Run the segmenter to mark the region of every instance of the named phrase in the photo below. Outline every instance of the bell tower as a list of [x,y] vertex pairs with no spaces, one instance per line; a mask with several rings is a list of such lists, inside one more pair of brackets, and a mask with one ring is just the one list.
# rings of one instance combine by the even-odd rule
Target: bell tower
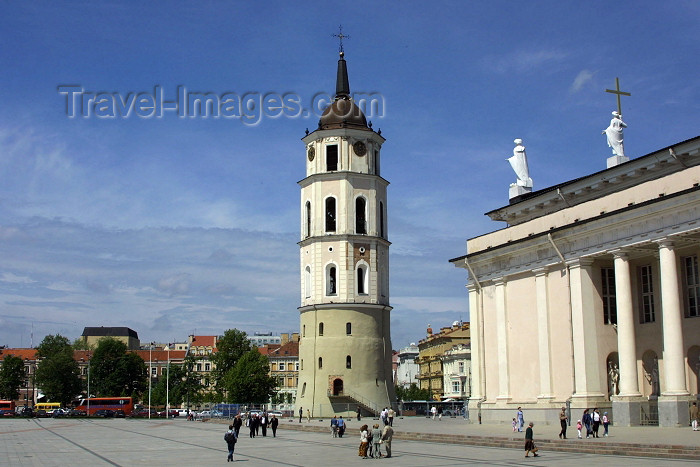
[[387,223],[387,181],[380,176],[381,149],[385,139],[368,125],[364,114],[351,98],[346,61],[342,49],[338,62],[335,99],[322,115],[317,129],[304,137],[306,177],[299,182],[301,189],[301,217],[300,261],[301,283],[300,330],[300,367],[296,407],[310,410],[314,417],[355,412],[358,405],[365,415],[390,405],[395,399],[391,366],[389,283],[389,247]]

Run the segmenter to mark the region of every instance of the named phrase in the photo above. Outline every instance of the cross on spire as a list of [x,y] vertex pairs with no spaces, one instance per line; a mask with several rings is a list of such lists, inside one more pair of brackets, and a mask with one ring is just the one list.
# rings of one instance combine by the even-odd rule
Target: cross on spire
[[604,91],[614,94],[616,94],[617,100],[617,107],[618,113],[621,117],[622,114],[621,109],[621,101],[620,96],[622,95],[627,96],[631,96],[631,93],[621,91],[620,89],[619,82],[619,78],[616,77],[616,88],[615,90],[607,89]]
[[349,39],[350,37],[351,36],[342,33],[342,25],[339,25],[339,33],[337,34],[332,34],[332,37],[335,37],[339,39],[339,52],[344,55],[343,43],[343,39]]

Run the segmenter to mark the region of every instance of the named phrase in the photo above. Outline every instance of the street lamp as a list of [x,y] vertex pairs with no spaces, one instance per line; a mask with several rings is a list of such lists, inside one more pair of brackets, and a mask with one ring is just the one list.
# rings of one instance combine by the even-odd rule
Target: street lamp
[[149,399],[148,408],[149,406],[149,411],[148,415],[149,421],[151,418],[151,401],[152,379],[152,351],[154,343],[155,342],[151,342],[149,346]]
[[169,377],[170,355],[170,348],[172,344],[170,343],[168,344],[167,353],[167,364],[166,387],[166,418],[170,419],[169,402]]

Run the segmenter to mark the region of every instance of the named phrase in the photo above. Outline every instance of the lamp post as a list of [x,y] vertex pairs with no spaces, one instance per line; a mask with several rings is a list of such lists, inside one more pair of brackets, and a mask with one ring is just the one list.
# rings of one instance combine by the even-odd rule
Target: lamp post
[[170,343],[168,344],[167,361],[167,365],[166,386],[166,418],[170,419],[169,404],[169,377],[170,355],[170,348],[172,344]]
[[152,379],[152,351],[154,343],[152,341],[149,346],[149,390],[148,407],[149,411],[148,415],[149,421],[151,418],[151,401]]

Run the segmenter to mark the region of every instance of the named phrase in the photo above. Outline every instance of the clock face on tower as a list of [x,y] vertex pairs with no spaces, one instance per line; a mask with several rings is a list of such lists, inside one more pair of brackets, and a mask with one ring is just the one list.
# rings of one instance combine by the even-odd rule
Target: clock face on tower
[[310,162],[314,160],[315,154],[315,149],[312,145],[308,150],[307,155]]
[[364,156],[366,153],[366,148],[365,144],[361,141],[358,141],[354,143],[353,148],[355,153],[359,156]]

